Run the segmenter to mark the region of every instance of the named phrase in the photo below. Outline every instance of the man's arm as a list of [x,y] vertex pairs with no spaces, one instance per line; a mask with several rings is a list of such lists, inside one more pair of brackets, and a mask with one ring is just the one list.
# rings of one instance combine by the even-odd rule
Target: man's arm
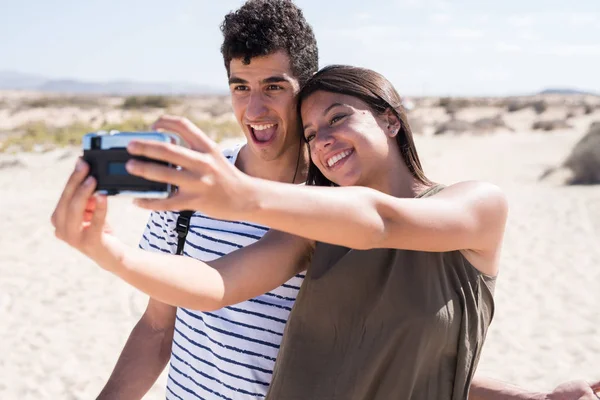
[[141,399],[153,385],[162,372],[170,357],[174,328],[176,308],[150,298],[146,310],[132,331],[125,345],[108,381],[97,398],[98,400],[119,399]]
[[545,400],[546,398],[544,394],[540,392],[532,392],[524,390],[520,388],[503,382],[488,378],[480,377],[474,377],[471,384],[468,400]]
[[470,389],[468,400],[598,400],[600,396],[594,393],[600,392],[600,381],[590,384],[582,380],[578,380],[566,382],[558,386],[551,393],[534,392],[525,390],[515,386],[503,382],[488,378],[478,377],[474,377]]

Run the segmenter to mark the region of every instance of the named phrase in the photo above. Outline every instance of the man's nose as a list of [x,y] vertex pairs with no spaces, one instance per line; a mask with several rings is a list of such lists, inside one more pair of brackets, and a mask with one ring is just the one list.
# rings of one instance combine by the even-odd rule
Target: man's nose
[[253,92],[250,96],[248,102],[246,111],[246,115],[247,119],[252,120],[256,120],[262,118],[266,114],[268,109],[263,95],[259,92]]

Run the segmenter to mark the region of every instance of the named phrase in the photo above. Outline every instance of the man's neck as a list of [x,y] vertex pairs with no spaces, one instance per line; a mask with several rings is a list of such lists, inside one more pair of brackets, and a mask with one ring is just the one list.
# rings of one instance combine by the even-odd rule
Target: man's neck
[[295,183],[300,183],[305,182],[308,168],[308,155],[303,145],[300,154],[298,146],[294,146],[289,149],[280,157],[274,160],[266,161],[257,156],[251,152],[247,145],[240,148],[240,152],[236,161],[236,165],[240,170],[248,175],[262,179],[286,183],[292,183],[293,178]]

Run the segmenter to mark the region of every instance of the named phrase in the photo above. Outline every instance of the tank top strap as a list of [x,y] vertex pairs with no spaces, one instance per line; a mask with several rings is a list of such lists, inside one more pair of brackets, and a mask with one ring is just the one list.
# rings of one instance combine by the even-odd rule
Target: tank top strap
[[432,196],[436,194],[442,190],[447,186],[443,184],[436,184],[426,189],[414,197],[416,198],[420,198]]

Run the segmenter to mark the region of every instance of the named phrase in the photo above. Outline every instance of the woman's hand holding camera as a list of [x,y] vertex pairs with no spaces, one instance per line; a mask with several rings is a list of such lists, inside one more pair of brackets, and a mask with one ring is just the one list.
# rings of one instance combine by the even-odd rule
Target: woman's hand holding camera
[[177,193],[166,199],[136,199],[135,203],[140,207],[153,210],[197,210],[215,218],[234,219],[250,204],[252,189],[252,179],[233,166],[222,154],[216,143],[211,140],[197,127],[185,118],[164,116],[153,125],[153,129],[160,129],[176,133],[189,144],[190,148],[164,143],[145,141],[132,141],[127,148],[131,154],[168,162],[180,166],[178,170],[155,163],[130,160],[127,164],[128,173],[150,180],[178,185]]

